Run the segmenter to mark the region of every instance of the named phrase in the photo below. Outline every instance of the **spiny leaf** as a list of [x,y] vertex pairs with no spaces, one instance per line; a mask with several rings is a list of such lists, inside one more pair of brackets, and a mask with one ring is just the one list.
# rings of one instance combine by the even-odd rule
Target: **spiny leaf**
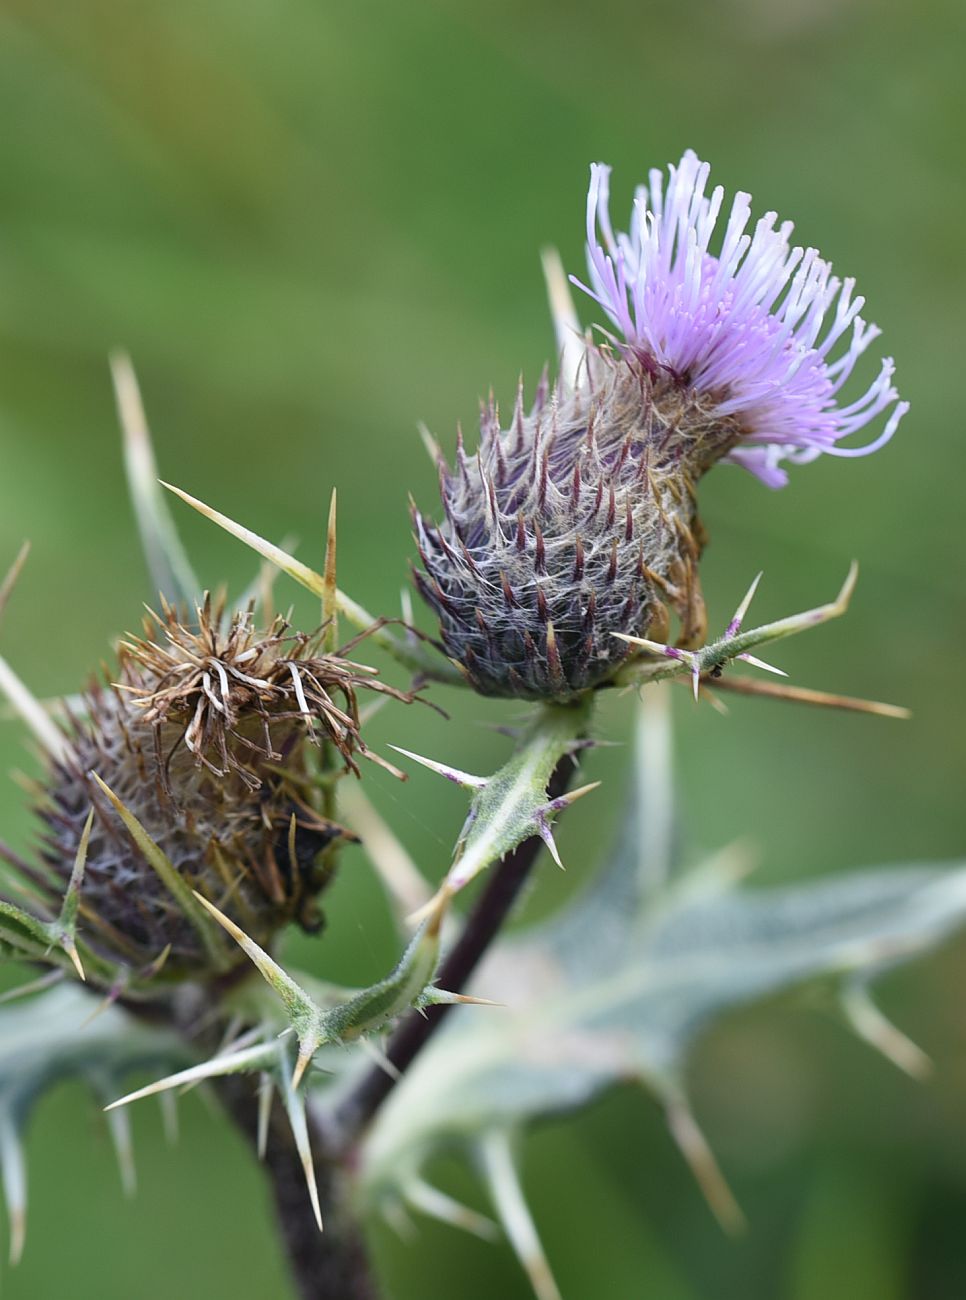
[[315,1002],[265,951],[228,917],[195,890],[194,896],[240,946],[282,1001],[291,1025],[298,1037],[299,1052],[292,1084],[297,1086],[314,1053],[326,1038],[325,1014]]
[[[552,840],[550,818],[568,802],[594,787],[587,787],[552,803],[547,800],[547,786],[558,764],[573,750],[588,726],[591,705],[587,700],[570,705],[541,705],[509,761],[475,791],[450,869],[433,899],[412,919],[417,920],[439,908],[483,870],[536,833]],[[481,778],[467,778],[476,784]]]
[[37,958],[43,958],[56,940],[52,940],[49,925],[18,906],[4,899],[0,899],[0,937],[26,956]]
[[339,1041],[353,1041],[363,1034],[377,1031],[417,1002],[432,982],[438,962],[441,913],[437,912],[421,925],[411,940],[398,964],[388,977],[368,988],[343,1005],[334,1007],[327,1015],[326,1021],[333,1038]]
[[110,354],[109,361],[118,415],[123,435],[124,459],[129,491],[148,568],[155,588],[173,604],[182,603],[192,609],[201,589],[179,537],[165,498],[159,489],[157,468],[138,383],[130,357],[124,352],[118,351]]
[[[754,648],[807,630],[845,615],[858,578],[858,565],[853,562],[837,597],[824,605],[745,631],[740,629],[761,575],[756,578],[722,637],[696,650],[690,650],[622,633],[613,634],[619,639],[656,657],[652,660],[632,659],[617,675],[618,683],[642,685],[686,673],[690,675],[696,699],[702,684],[718,687],[717,676],[723,667],[735,660],[742,660],[769,672],[785,675],[782,671],[748,653]],[[862,701],[839,701],[837,697],[814,693],[784,686],[736,685],[729,681],[725,688],[748,693],[765,694],[829,706],[859,708],[886,716],[905,717],[907,712],[897,707]]]
[[[6,899],[0,899],[0,939],[10,944],[17,954],[28,959],[57,962],[61,959],[51,956],[53,949],[58,949],[67,957],[80,980],[86,980],[85,967],[76,937],[80,890],[84,873],[94,811],[92,807],[83,829],[67,889],[57,919],[44,922],[24,909]],[[106,978],[110,968],[104,960],[85,949],[87,957],[100,979]],[[13,992],[14,999],[55,981],[46,976]]]
[[86,979],[84,968],[76,944],[76,928],[80,897],[80,890],[85,870],[89,843],[95,810],[92,806],[85,821],[70,878],[63,902],[59,918],[52,928],[52,932],[57,936],[56,940],[69,956],[81,981]]
[[117,1099],[103,1108],[108,1112],[149,1096],[174,1088],[178,1088],[207,1079],[239,1073],[256,1072],[276,1063],[280,1049],[278,1044],[261,1042],[245,1048],[216,1056],[167,1076]]
[[[92,1086],[99,1095],[117,1090],[118,1081],[131,1070],[184,1061],[186,1049],[166,1031],[148,1026],[113,1006],[93,1024],[88,1016],[95,999],[75,981],[66,981],[31,998],[5,1007],[0,1023],[0,1165],[11,1224],[11,1256],[15,1263],[22,1250],[26,1224],[26,1179],[22,1149],[24,1131],[33,1106],[46,1091],[64,1079],[77,1078]],[[115,1140],[121,1142],[121,1159],[126,1160],[123,1133],[115,1127]],[[131,1170],[125,1166],[124,1175],[129,1180]]]
[[386,978],[346,999],[323,1006],[293,979],[238,926],[200,895],[199,900],[243,949],[281,1000],[290,1024],[298,1039],[299,1048],[291,1085],[297,1089],[316,1051],[324,1044],[351,1042],[382,1029],[387,1023],[418,1002],[432,982],[438,961],[440,918],[438,914],[422,925],[410,942],[396,967]]
[[[669,1127],[718,1218],[732,1230],[740,1226],[741,1214],[687,1103],[683,1085],[690,1051],[702,1030],[727,1010],[812,980],[845,979],[844,1010],[856,1031],[908,1072],[922,1072],[925,1058],[869,1001],[866,985],[886,968],[933,948],[966,921],[966,865],[920,865],[851,873],[794,886],[750,889],[727,861],[701,867],[684,876],[671,874],[671,834],[667,715],[644,707],[649,722],[636,743],[638,769],[618,846],[594,881],[555,918],[498,946],[479,972],[477,988],[506,998],[504,1012],[470,1020],[459,1011],[413,1064],[380,1113],[364,1146],[363,1184],[374,1200],[404,1193],[404,1182],[438,1151],[462,1143],[470,1154],[493,1133],[497,1144],[529,1123],[583,1106],[606,1089],[636,1079],[654,1093],[665,1108]],[[534,1284],[548,1286],[538,1264]]]

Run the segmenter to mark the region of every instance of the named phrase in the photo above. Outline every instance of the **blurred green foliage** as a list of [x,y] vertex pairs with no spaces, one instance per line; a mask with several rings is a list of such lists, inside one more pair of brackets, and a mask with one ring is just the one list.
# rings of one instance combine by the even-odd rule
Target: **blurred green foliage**
[[[758,568],[766,570],[757,613],[774,618],[833,595],[853,555],[863,570],[849,619],[780,649],[794,681],[911,704],[907,725],[735,699],[728,720],[679,698],[678,737],[687,842],[706,849],[743,835],[760,849],[763,876],[777,880],[859,864],[962,854],[964,605],[958,499],[966,464],[955,348],[964,298],[964,14],[959,0],[693,0],[689,3],[399,0],[207,0],[1,0],[0,38],[0,568],[28,535],[35,550],[3,627],[3,650],[40,695],[74,691],[150,596],[126,502],[105,353],[119,343],[134,354],[165,475],[272,538],[294,533],[308,562],[318,562],[328,493],[339,484],[341,584],[373,610],[395,613],[411,550],[405,496],[432,507],[435,477],[414,431],[423,418],[447,446],[489,385],[508,403],[521,368],[532,383],[552,348],[537,253],[550,242],[580,271],[584,188],[591,159],[613,162],[618,204],[644,172],[692,146],[713,162],[714,178],[796,218],[798,235],[858,279],[913,407],[892,446],[867,461],[818,461],[775,495],[734,469],[713,473],[700,494],[712,541],[703,570],[712,619],[722,623]],[[698,1110],[752,1223],[739,1243],[720,1236],[647,1100],[625,1094],[605,1101],[574,1126],[541,1130],[527,1147],[526,1180],[567,1299],[952,1300],[966,1294],[966,1042],[960,1013],[966,951],[961,943],[887,988],[887,1005],[937,1059],[936,1079],[916,1088],[809,1009],[769,1007],[731,1018],[699,1050],[693,1077]],[[80,1092],[64,1091],[40,1107],[31,1139],[31,1225],[25,1262],[3,1285],[10,1300],[46,1300],[67,1286],[82,1300],[278,1298],[289,1293],[258,1175],[230,1131],[190,1098],[181,1148],[168,1152],[149,1109],[135,1117],[142,1187],[136,1203],[121,1202],[103,1131]],[[376,1240],[398,1296],[525,1297],[510,1255],[428,1224],[415,1241]],[[359,855],[345,863],[322,941],[293,941],[293,958],[332,978],[366,979],[384,968],[394,940],[377,890]],[[505,751],[504,740],[477,724],[514,711],[449,698],[453,723],[420,709],[385,709],[374,734],[481,772]],[[441,872],[464,805],[419,772],[403,787],[374,772],[368,786],[428,873]],[[592,759],[609,788],[571,814],[560,835],[569,876],[543,869],[527,912],[544,915],[591,869],[621,782],[621,750]],[[178,508],[203,580],[240,588],[253,568],[242,548]],[[21,791],[0,785],[0,828],[20,846],[33,834]],[[15,725],[0,730],[0,768],[33,767]],[[278,597],[308,623],[313,607],[281,583]],[[459,1170],[440,1169],[442,1182],[473,1197]],[[621,705],[607,703],[606,728],[622,735]]]

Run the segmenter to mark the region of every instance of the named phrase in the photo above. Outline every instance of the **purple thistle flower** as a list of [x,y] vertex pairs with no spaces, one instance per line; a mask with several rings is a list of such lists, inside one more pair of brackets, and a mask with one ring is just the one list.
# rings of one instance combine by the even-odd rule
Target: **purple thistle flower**
[[[608,168],[593,166],[587,211],[590,287],[580,286],[603,307],[623,335],[596,347],[582,334],[556,257],[547,259],[548,286],[561,354],[560,374],[552,392],[542,382],[531,410],[524,410],[522,387],[509,426],[503,428],[495,402],[483,409],[479,450],[470,457],[459,440],[454,469],[438,458],[444,518],[436,524],[414,510],[415,534],[423,569],[414,575],[418,588],[439,617],[441,641],[475,688],[485,694],[564,700],[611,682],[630,650],[622,635],[667,641],[671,614],[679,619],[678,646],[702,645],[707,627],[698,566],[707,537],[698,513],[697,484],[722,459],[743,465],[773,488],[787,481],[780,460],[804,463],[820,455],[863,456],[888,441],[906,410],[893,387],[891,358],[861,397],[843,406],[837,398],[878,329],[862,320],[853,280],[840,281],[814,250],[790,246],[791,226],[766,213],[749,235],[750,196],[737,194],[715,254],[709,251],[725,195],[720,187],[706,197],[709,168],[689,151],[666,179],[656,170],[638,192],[630,233],[614,235],[608,212]],[[882,414],[886,423],[877,438],[861,448],[838,444]]]
[[[609,167],[592,165],[587,205],[587,244],[590,286],[573,281],[601,305],[623,335],[626,348],[648,366],[666,371],[710,400],[718,417],[739,422],[741,438],[721,459],[744,465],[771,487],[782,486],[788,479],[778,462],[807,463],[823,453],[845,457],[867,455],[888,442],[908,407],[892,385],[894,363],[889,357],[862,396],[844,407],[837,401],[858,359],[881,331],[858,316],[865,299],[853,296],[855,281],[836,277],[817,251],[789,244],[793,224],[768,211],[749,232],[751,197],[740,191],[733,200],[716,255],[708,251],[725,203],[722,186],[706,195],[710,167],[689,150],[667,179],[656,169],[636,192],[629,233],[613,233],[609,213]],[[892,407],[883,429],[869,444],[857,447],[838,445]]]

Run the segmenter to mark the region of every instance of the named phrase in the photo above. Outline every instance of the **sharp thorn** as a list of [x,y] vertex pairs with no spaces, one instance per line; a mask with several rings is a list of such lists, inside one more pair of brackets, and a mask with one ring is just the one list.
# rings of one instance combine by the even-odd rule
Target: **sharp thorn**
[[15,712],[30,729],[37,740],[50,757],[56,760],[62,759],[67,748],[66,737],[52,721],[43,705],[38,701],[5,660],[0,655],[0,694],[5,696]]
[[326,624],[325,639],[325,647],[331,654],[338,644],[338,594],[336,568],[337,546],[337,490],[333,487],[327,526],[326,545],[323,572],[323,590],[321,600],[321,612],[322,622]]
[[492,1198],[499,1217],[521,1265],[527,1274],[537,1300],[563,1300],[554,1279],[523,1192],[506,1135],[500,1132],[492,1132],[481,1145],[481,1154]]
[[787,672],[755,656],[748,653],[742,653],[737,656],[737,659],[744,661],[755,667],[781,677],[789,677]]
[[666,1112],[669,1130],[696,1179],[714,1216],[725,1230],[732,1235],[745,1229],[746,1220],[718,1165],[714,1156],[686,1101],[681,1097],[673,1097],[667,1102]]
[[494,1240],[497,1234],[497,1225],[485,1216],[477,1213],[421,1179],[414,1177],[402,1187],[403,1194],[410,1205],[428,1216],[470,1232],[486,1240]]
[[505,1007],[506,1003],[496,1001],[471,995],[459,993],[452,993],[446,990],[438,989],[434,991],[441,1002],[456,1004],[474,1005],[496,1007]]
[[467,788],[484,788],[488,782],[488,778],[476,776],[463,771],[421,756],[407,749],[394,745],[387,746],[452,782]]
[[563,870],[563,864],[558,851],[550,824],[545,814],[539,812],[536,819],[536,829],[547,848],[553,860],[558,867]]
[[75,942],[71,939],[64,939],[62,942],[62,947],[71,961],[78,976],[82,982],[86,982],[86,974],[79,954]]
[[543,806],[542,812],[557,812],[570,805],[599,787],[603,782],[596,781],[564,793]]
[[0,619],[2,619],[7,604],[30,552],[30,541],[25,541],[22,545],[18,554],[0,585]]
[[856,586],[859,573],[859,562],[853,559],[843,585],[835,602],[836,607],[843,611],[848,607]]
[[269,1124],[274,1094],[274,1083],[271,1074],[265,1073],[261,1076],[258,1093],[257,1148],[258,1159],[263,1162],[267,1149]]
[[6,1110],[0,1117],[0,1169],[9,1222],[10,1242],[9,1256],[11,1265],[18,1265],[23,1253],[26,1233],[27,1187],[26,1169],[22,1144],[11,1114]]
[[314,1055],[315,1047],[311,1047],[307,1044],[300,1043],[299,1051],[293,1071],[291,1085],[293,1091],[297,1090]]
[[262,537],[174,485],[160,480],[162,486],[176,495],[187,504],[270,561],[317,597],[322,597],[325,590],[325,580],[322,576]]
[[402,1072],[380,1047],[371,1039],[361,1036],[357,1041],[360,1048],[388,1077],[397,1083],[402,1077]]
[[740,629],[763,575],[763,570],[757,574],[739,605],[725,633],[726,638],[735,635]]
[[723,690],[737,694],[752,695],[822,707],[906,720],[912,716],[911,710],[905,707],[782,684],[762,681],[745,677],[723,677],[719,679],[705,679],[704,684],[717,690]]
[[445,463],[439,444],[425,423],[420,421],[417,426],[420,438],[426,451],[434,465],[438,467],[441,463]]
[[166,1141],[172,1147],[177,1145],[179,1138],[179,1125],[177,1105],[177,1095],[172,1091],[165,1091],[158,1094],[159,1103],[162,1119],[162,1123]]
[[137,1191],[137,1178],[134,1160],[131,1132],[130,1116],[128,1111],[119,1109],[111,1112],[107,1117],[108,1126],[118,1165],[124,1195],[128,1198],[133,1198]]
[[933,1067],[931,1059],[884,1015],[871,998],[864,981],[852,980],[843,991],[841,1000],[844,1013],[855,1032],[866,1042],[881,1053],[899,1069],[916,1080],[923,1080],[931,1074]]

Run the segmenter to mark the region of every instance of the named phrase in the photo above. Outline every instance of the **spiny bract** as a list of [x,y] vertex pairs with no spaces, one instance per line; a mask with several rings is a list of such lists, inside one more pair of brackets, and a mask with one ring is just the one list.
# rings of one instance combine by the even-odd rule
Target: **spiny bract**
[[696,569],[703,539],[694,499],[694,481],[739,435],[733,422],[712,422],[688,389],[605,351],[595,351],[585,357],[585,382],[571,392],[558,387],[549,397],[543,384],[529,413],[525,413],[520,392],[510,429],[503,431],[494,405],[484,411],[480,451],[471,460],[459,443],[455,473],[440,465],[440,480],[445,519],[438,528],[415,512],[417,538],[425,572],[415,574],[420,591],[438,614],[446,650],[465,670],[473,685],[485,694],[567,699],[609,678],[630,650],[614,632],[667,632],[667,604],[680,615],[687,641],[702,637],[705,623]]

